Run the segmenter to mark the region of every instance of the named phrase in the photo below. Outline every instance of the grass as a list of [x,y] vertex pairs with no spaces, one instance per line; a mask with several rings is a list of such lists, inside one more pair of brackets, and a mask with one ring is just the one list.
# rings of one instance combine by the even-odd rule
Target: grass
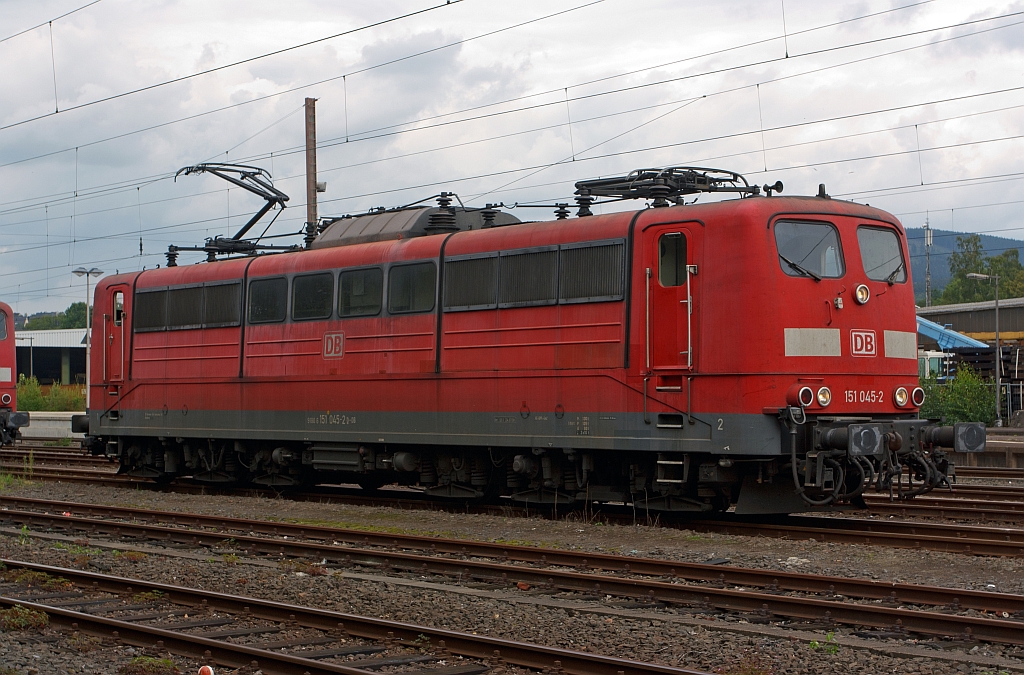
[[127,561],[134,563],[140,562],[148,557],[146,553],[138,551],[115,551],[114,556]]
[[133,595],[133,601],[141,603],[160,601],[165,595],[162,591],[156,590],[151,591],[141,592]]
[[557,542],[536,542],[525,539],[492,539],[489,543],[496,544],[501,544],[505,546],[525,546],[529,548],[565,548],[565,545]]
[[429,536],[449,538],[456,538],[461,536],[457,533],[449,530],[422,530],[410,528],[404,528],[393,526],[383,526],[369,525],[344,521],[338,521],[314,519],[288,519],[281,522],[320,527],[328,527],[338,529],[389,534]]
[[74,584],[68,580],[61,577],[53,577],[46,573],[32,570],[19,569],[0,571],[0,577],[3,581],[25,585],[29,587],[34,586],[53,591],[61,591],[68,590],[74,587]]
[[13,489],[21,488],[30,484],[30,482],[24,478],[7,472],[0,472],[0,492],[2,492]]
[[18,605],[6,610],[0,610],[0,629],[9,631],[24,630],[29,628],[40,629],[45,628],[49,623],[49,618],[47,614]]
[[230,566],[234,566],[239,564],[239,556],[235,554],[224,554],[222,557],[224,563]]
[[91,548],[79,545],[73,543],[69,544],[62,542],[57,542],[53,544],[54,548],[65,551],[73,555],[97,555],[103,552],[99,549]]
[[132,659],[130,663],[119,667],[117,671],[118,675],[173,675],[181,672],[170,659],[149,657],[150,656],[140,656]]
[[816,640],[812,640],[809,645],[812,650],[823,649],[828,655],[834,655],[838,653],[839,649],[838,641],[836,640],[834,632],[830,631],[829,630],[823,643]]

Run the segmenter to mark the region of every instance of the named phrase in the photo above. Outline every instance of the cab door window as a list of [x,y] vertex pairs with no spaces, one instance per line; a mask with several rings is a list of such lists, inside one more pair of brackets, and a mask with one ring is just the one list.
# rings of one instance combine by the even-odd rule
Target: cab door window
[[124,293],[118,290],[114,295],[114,326],[122,326],[124,314]]
[[679,232],[663,234],[659,239],[658,252],[659,256],[658,275],[659,282],[662,287],[673,287],[685,285],[687,278],[686,238]]
[[6,340],[7,336],[7,317],[6,312],[0,311],[0,341]]

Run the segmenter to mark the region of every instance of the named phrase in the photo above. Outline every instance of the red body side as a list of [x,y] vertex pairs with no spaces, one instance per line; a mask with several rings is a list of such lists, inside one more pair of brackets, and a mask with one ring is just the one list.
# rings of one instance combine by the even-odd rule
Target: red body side
[[0,302],[0,410],[12,412],[17,410],[17,369],[14,318],[13,312],[8,305]]
[[[812,403],[808,411],[840,415],[909,413],[893,404],[894,389],[917,384],[916,355],[895,348],[916,332],[912,284],[908,282],[869,281],[861,263],[856,227],[867,224],[898,232],[904,262],[910,263],[903,229],[892,215],[863,205],[817,198],[772,197],[631,212],[290,253],[105,277],[96,287],[93,335],[91,397],[93,410],[187,412],[206,410],[231,414],[246,411],[315,411],[548,415],[582,411],[615,414],[691,413],[714,427],[723,415],[774,415],[795,385],[829,386],[833,396],[827,411]],[[456,312],[442,312],[255,325],[234,327],[142,333],[131,332],[134,291],[215,280],[259,278],[411,260],[437,260],[473,253],[612,239],[625,240],[627,281],[624,300]],[[840,232],[846,272],[841,278],[817,280],[786,274],[780,266],[772,227],[779,218],[831,222]],[[669,232],[686,237],[687,264],[695,267],[687,285],[666,288],[658,282],[658,237]],[[828,356],[787,356],[786,329],[838,331],[841,354]],[[324,335],[343,333],[343,357],[329,358]],[[853,355],[854,335],[872,334],[873,354]],[[853,292],[862,283],[871,290],[869,303],[858,305]],[[118,322],[114,298],[121,292],[125,315]],[[745,452],[752,448],[729,448],[724,436],[717,452]]]

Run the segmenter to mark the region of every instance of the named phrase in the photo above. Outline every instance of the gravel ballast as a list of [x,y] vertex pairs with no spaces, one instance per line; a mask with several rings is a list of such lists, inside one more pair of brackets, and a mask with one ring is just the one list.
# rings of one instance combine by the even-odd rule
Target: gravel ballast
[[[704,670],[749,675],[764,673],[973,673],[1024,672],[1024,651],[996,645],[962,645],[940,650],[909,640],[866,640],[841,627],[829,638],[825,630],[790,630],[668,608],[640,607],[611,599],[491,588],[406,576],[390,578],[347,570],[324,576],[303,574],[290,565],[264,559],[224,559],[217,550],[179,549],[164,551],[145,544],[146,556],[133,563],[97,539],[85,550],[56,535],[44,540],[10,531],[0,537],[0,556],[57,565],[319,607]],[[933,552],[697,533],[660,527],[605,525],[593,518],[574,516],[559,520],[353,506],[231,496],[200,496],[49,483],[16,486],[6,493],[41,498],[249,518],[269,518],[390,532],[454,537],[702,562],[723,558],[742,566],[1024,594],[1024,566],[1019,559],[983,558]],[[39,636],[0,632],[0,648],[18,656],[37,643]],[[57,636],[35,662],[64,658],[69,647]],[[15,662],[15,672],[86,672],[78,669],[49,671],[24,659]]]

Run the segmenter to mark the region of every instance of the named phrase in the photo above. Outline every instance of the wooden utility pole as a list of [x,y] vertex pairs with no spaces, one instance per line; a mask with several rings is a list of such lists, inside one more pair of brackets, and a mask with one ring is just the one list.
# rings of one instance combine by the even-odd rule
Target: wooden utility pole
[[306,169],[306,208],[307,212],[305,241],[308,247],[317,234],[316,230],[318,222],[317,199],[316,134],[315,105],[316,99],[306,97],[305,102],[305,147]]

